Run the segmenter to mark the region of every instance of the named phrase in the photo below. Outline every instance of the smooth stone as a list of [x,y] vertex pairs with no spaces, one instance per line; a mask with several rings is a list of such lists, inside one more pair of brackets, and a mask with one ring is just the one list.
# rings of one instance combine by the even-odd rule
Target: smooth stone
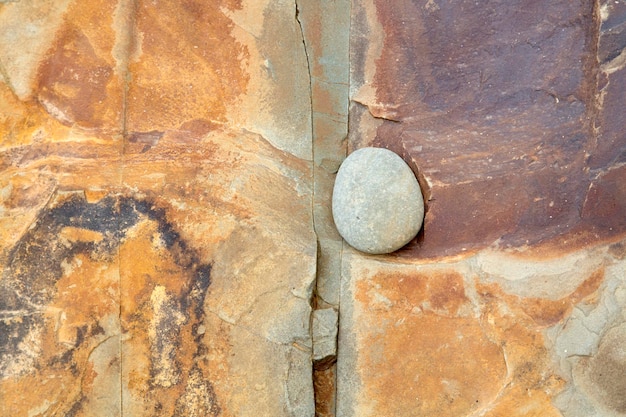
[[356,249],[369,254],[382,254],[389,253],[401,248],[416,236],[422,225],[424,214],[424,203],[419,185],[412,171],[402,158],[390,150],[370,147],[359,149],[348,156],[340,167],[335,182],[332,200],[332,212],[337,229],[346,242]]

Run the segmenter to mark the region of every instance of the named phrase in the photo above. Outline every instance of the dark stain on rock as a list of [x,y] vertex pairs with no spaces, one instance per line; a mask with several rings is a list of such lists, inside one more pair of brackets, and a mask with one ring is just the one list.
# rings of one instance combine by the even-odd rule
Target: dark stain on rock
[[82,411],[83,407],[83,404],[85,400],[85,397],[81,396],[72,406],[65,415],[65,417],[74,417],[78,416],[80,411]]
[[625,258],[626,258],[626,246],[625,242],[619,242],[614,244],[609,247],[609,254],[613,256],[615,258],[621,260]]
[[18,318],[14,316],[13,312],[6,308],[6,303],[4,293],[4,288],[0,287],[0,365],[0,377],[5,376],[7,366],[9,366],[10,354],[20,354],[20,343],[24,340],[31,330],[41,326],[41,320],[34,316],[24,316]]
[[126,137],[127,144],[124,149],[126,153],[144,153],[146,152],[156,145],[163,136],[164,132],[154,130],[147,132],[130,132]]
[[[155,222],[163,244],[172,256],[175,263],[190,274],[190,282],[179,296],[171,299],[157,325],[157,333],[162,336],[176,339],[179,335],[180,319],[177,323],[176,314],[183,314],[186,323],[192,313],[196,324],[202,320],[204,299],[211,282],[211,265],[201,261],[195,251],[189,247],[167,218],[166,210],[160,207],[151,199],[140,199],[116,195],[108,196],[94,203],[87,202],[82,194],[75,194],[58,203],[43,210],[37,220],[12,249],[0,285],[0,377],[6,377],[10,360],[25,354],[21,349],[22,342],[31,335],[32,331],[45,327],[44,311],[49,303],[54,300],[57,291],[56,284],[63,276],[63,263],[70,261],[80,254],[96,261],[111,259],[126,238],[129,229],[145,218]],[[35,362],[34,367],[76,367],[72,353],[91,336],[104,333],[104,329],[96,321],[96,325],[78,327],[74,347],[51,358],[46,365]],[[101,239],[68,241],[61,233],[67,227],[98,233]],[[159,351],[166,340],[157,336],[152,347],[153,351]],[[196,338],[197,350],[201,351],[203,346],[200,338]]]
[[201,301],[204,301],[207,291],[211,282],[210,278],[211,270],[211,264],[206,264],[202,265],[199,265],[196,270],[196,279],[194,280],[190,295],[190,299],[195,300],[196,304],[194,309],[194,313],[197,319],[201,319],[204,315],[204,309]]
[[58,355],[55,356],[50,359],[47,364],[48,367],[59,368],[64,368],[69,365],[74,376],[78,371],[75,364],[72,362],[73,354],[72,350],[67,350]]

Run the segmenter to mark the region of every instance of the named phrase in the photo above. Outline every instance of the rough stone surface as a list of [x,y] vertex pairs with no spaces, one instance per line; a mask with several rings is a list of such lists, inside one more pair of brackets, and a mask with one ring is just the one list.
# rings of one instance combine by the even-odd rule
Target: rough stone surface
[[312,336],[314,345],[313,354],[313,361],[319,361],[336,357],[337,349],[338,313],[334,309],[330,308],[318,309],[313,312],[312,319]]
[[624,2],[519,1],[458,2],[401,0],[389,4],[381,0],[353,1],[352,15],[350,148],[369,146],[387,147],[419,168],[420,180],[427,202],[424,233],[397,256],[414,258],[450,256],[496,244],[504,249],[535,249],[566,252],[599,242],[617,240],[626,230],[626,217],[616,214],[625,210],[626,195],[623,185],[625,140],[623,103],[625,99]]
[[316,265],[316,240],[312,225],[310,88],[306,56],[293,2],[200,1],[172,2],[125,1],[23,1],[0,4],[0,345],[0,416],[314,416],[310,317]]
[[332,204],[333,219],[340,234],[351,246],[363,252],[371,254],[386,254],[399,249],[416,236],[421,227],[424,214],[424,204],[419,185],[412,171],[400,157],[387,149],[373,148],[362,148],[352,153],[342,164],[337,175],[333,191]]
[[352,1],[349,149],[382,146],[400,154],[417,174],[425,196],[426,210],[423,231],[399,252],[373,257],[343,248],[337,373],[337,415],[342,417],[390,415],[397,416],[506,416],[603,417],[624,415],[623,368],[626,238],[624,152],[626,145],[624,102],[626,9],[623,2],[593,1],[486,2],[400,1]]
[[330,203],[335,175],[347,152],[346,137],[348,133],[348,106],[349,62],[348,58],[350,19],[350,0],[328,0],[310,1],[297,1],[298,9],[298,18],[301,24],[311,76],[311,100],[312,112],[311,116],[313,133],[314,225],[318,241],[318,264],[316,288],[317,301],[320,308],[331,306],[337,308],[339,303],[340,257],[336,255],[341,252],[343,242],[333,223]]
[[[605,247],[583,252],[592,262],[572,275],[551,276],[543,273],[543,264],[536,259],[499,255],[499,262],[514,261],[510,266],[511,275],[502,277],[483,269],[474,257],[457,261],[449,260],[427,265],[382,262],[353,252],[344,256],[338,366],[339,371],[337,416],[397,415],[402,416],[427,416],[435,414],[446,416],[482,415],[487,416],[552,416],[615,416],[623,405],[618,394],[621,378],[616,376],[623,364],[621,343],[623,311],[626,264]],[[532,280],[541,277],[556,289],[575,281],[574,286],[548,296],[521,294],[513,289],[504,290],[506,281],[515,278],[515,274],[528,274],[523,280],[526,286],[532,286]]]
[[[289,416],[614,417],[626,415],[624,396],[626,297],[626,113],[626,2],[611,0],[554,1],[328,0],[244,0],[186,1],[20,0],[0,3],[0,416]],[[331,197],[335,174],[347,152],[370,146],[392,149],[408,163],[424,193],[425,221],[421,232],[406,247],[389,255],[364,255],[343,242],[332,221]],[[334,311],[339,313],[337,356],[332,354]]]

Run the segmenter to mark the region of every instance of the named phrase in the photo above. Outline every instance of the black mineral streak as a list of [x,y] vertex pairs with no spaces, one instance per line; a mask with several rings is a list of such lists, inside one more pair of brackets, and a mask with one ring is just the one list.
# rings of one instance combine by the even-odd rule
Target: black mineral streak
[[[9,364],[7,359],[20,355],[20,345],[33,329],[43,327],[45,323],[42,312],[56,294],[56,283],[63,275],[61,264],[81,254],[97,259],[104,259],[112,257],[126,238],[127,232],[143,218],[156,222],[162,240],[178,265],[191,276],[190,283],[172,308],[188,315],[187,311],[192,311],[197,324],[203,317],[203,302],[210,284],[211,265],[202,263],[197,255],[186,243],[168,220],[165,209],[159,207],[151,200],[116,195],[108,196],[95,203],[88,203],[82,195],[78,194],[69,198],[57,206],[44,209],[33,226],[26,232],[12,249],[0,283],[0,377],[5,375]],[[64,227],[72,227],[98,232],[104,237],[100,242],[67,242],[59,238]],[[62,366],[77,367],[73,362],[73,349],[53,358],[47,366]],[[86,338],[105,332],[97,322],[90,330],[86,327],[78,330],[76,347],[80,346]],[[179,337],[179,329],[175,329],[174,319],[166,319],[161,322],[164,327],[158,333],[168,337]],[[201,339],[197,337],[198,351],[203,351]],[[163,343],[157,340],[153,350]]]

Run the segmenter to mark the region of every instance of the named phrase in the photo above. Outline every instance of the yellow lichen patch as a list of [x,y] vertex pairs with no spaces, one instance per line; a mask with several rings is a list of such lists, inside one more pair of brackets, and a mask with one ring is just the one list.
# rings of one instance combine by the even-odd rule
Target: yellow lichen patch
[[484,415],[491,417],[538,415],[539,410],[544,410],[546,416],[559,415],[551,403],[552,398],[562,389],[564,382],[554,371],[546,346],[543,334],[535,322],[526,315],[518,305],[509,305],[500,292],[492,292],[479,287],[479,294],[483,302],[482,309],[482,323],[489,337],[501,345],[505,354],[508,371],[506,384],[503,388],[497,400],[487,406]]
[[424,415],[457,416],[468,413],[493,400],[503,383],[507,371],[501,348],[488,339],[477,322],[467,319],[438,317],[430,314],[421,317],[396,315],[383,317],[397,322],[387,328],[384,335],[374,336],[370,339],[373,346],[382,348],[382,356],[377,356],[377,349],[372,349],[363,355],[366,365],[363,373],[372,381],[372,397],[380,414],[397,415]]
[[547,326],[552,326],[566,319],[574,305],[584,300],[593,301],[597,296],[597,291],[604,279],[604,269],[599,269],[593,273],[571,294],[558,300],[549,300],[534,298],[523,298],[504,293],[498,285],[477,284],[477,290],[482,302],[483,320],[490,338],[500,341],[505,352],[509,371],[508,383],[501,393],[499,399],[488,407],[484,415],[488,417],[531,416],[560,416],[561,414],[552,404],[554,398],[564,386],[565,382],[553,368],[553,364],[546,346],[542,329]]
[[455,272],[439,272],[430,274],[384,273],[376,275],[369,281],[359,281],[358,286],[357,299],[364,303],[368,300],[360,298],[363,291],[367,292],[370,299],[371,305],[376,305],[376,301],[370,298],[375,297],[372,292],[378,293],[395,305],[410,311],[433,311],[447,315],[453,316],[457,314],[463,305],[468,303],[464,288],[463,277]]
[[126,239],[120,247],[122,317],[125,321],[132,322],[132,315],[141,310],[145,303],[149,303],[151,292],[156,285],[163,285],[168,293],[179,297],[183,289],[189,282],[182,277],[183,273],[182,268],[174,262],[171,254],[167,251],[159,233],[157,223],[145,219],[129,231]]
[[47,368],[39,372],[24,376],[20,378],[11,378],[0,381],[0,392],[4,393],[0,397],[0,409],[3,413],[8,411],[10,416],[17,417],[65,415],[69,410],[74,402],[80,398],[80,381],[73,376],[70,369],[55,369]]
[[558,416],[559,412],[552,404],[553,398],[563,389],[564,381],[554,369],[542,329],[566,317],[573,305],[583,300],[592,300],[604,277],[603,270],[596,271],[571,294],[561,300],[524,299],[506,294],[496,285],[476,283],[474,288],[468,290],[462,277],[458,272],[437,270],[430,273],[392,270],[388,272],[365,272],[356,280],[354,296],[357,301],[354,314],[357,351],[357,371],[363,390],[357,401],[359,415],[375,415],[448,416],[479,415],[489,417],[520,416]]
[[[81,336],[91,336],[79,345],[73,340],[73,346],[59,339],[59,332],[64,330],[59,325],[59,318],[65,313],[57,307],[50,306],[46,310],[43,331],[36,336],[41,347],[40,354],[35,358],[36,364],[29,369],[27,373],[14,378],[7,378],[0,381],[0,392],[12,394],[0,396],[0,410],[8,415],[18,417],[67,415],[72,409],[77,417],[95,415],[89,413],[89,401],[103,399],[115,406],[115,396],[120,390],[115,388],[120,378],[113,374],[103,375],[103,368],[119,357],[119,343],[115,335],[105,335],[91,329],[93,334],[88,335],[81,330]],[[97,404],[95,410],[102,410]],[[67,297],[75,302],[75,298]]]
[[85,198],[88,203],[96,203],[107,195],[107,191],[103,189],[100,189],[97,188],[93,189],[86,189],[84,190]]
[[486,284],[478,283],[477,288],[479,292],[487,294],[496,294],[508,304],[520,312],[523,312],[528,318],[520,317],[520,320],[525,321],[529,318],[534,322],[526,324],[530,326],[534,325],[540,328],[554,325],[562,321],[570,314],[572,307],[583,300],[592,301],[597,295],[597,291],[605,278],[604,268],[601,268],[594,272],[584,281],[570,294],[557,300],[553,300],[531,297],[520,297],[510,294],[505,293],[498,284]]
[[482,415],[486,417],[561,417],[563,416],[559,410],[553,406],[551,393],[547,393],[536,389],[531,389],[522,385],[516,385],[507,391],[506,395],[499,399],[492,409]]
[[185,252],[178,242],[169,247],[156,220],[144,219],[127,232],[126,239],[120,248],[122,325],[124,330],[123,357],[123,390],[125,413],[141,416],[170,415],[176,410],[178,398],[184,395],[191,377],[198,346],[193,330],[197,325],[194,301],[190,296],[190,289],[195,278],[193,268],[185,267],[184,263],[193,256]]
[[161,285],[157,285],[152,292],[150,296],[150,302],[152,309],[152,315],[148,332],[150,342],[153,347],[152,358],[152,384],[166,388],[168,388],[179,383],[181,378],[180,372],[174,359],[178,348],[177,337],[179,333],[178,329],[186,320],[185,316],[180,309],[180,305],[171,296],[166,293],[165,287]]
[[54,178],[48,173],[44,173],[14,169],[9,169],[0,173],[0,254],[10,248],[26,231],[35,220],[39,209],[45,205],[53,191],[55,184]]
[[23,102],[16,97],[6,84],[0,83],[0,150],[5,150],[29,145],[44,140],[55,140],[65,138],[69,135],[70,129],[59,122],[44,111],[39,104],[34,101]]
[[[235,385],[232,381],[237,382],[237,378],[233,378],[229,363],[233,358],[233,348],[230,331],[231,326],[213,315],[208,315],[204,321],[206,328],[205,337],[207,349],[202,361],[198,361],[198,365],[209,380],[214,381],[214,387],[216,395],[218,399],[229,399],[233,393],[238,391],[242,388]],[[236,415],[230,408],[236,406],[236,402],[230,400],[220,402],[223,417],[232,417]]]

